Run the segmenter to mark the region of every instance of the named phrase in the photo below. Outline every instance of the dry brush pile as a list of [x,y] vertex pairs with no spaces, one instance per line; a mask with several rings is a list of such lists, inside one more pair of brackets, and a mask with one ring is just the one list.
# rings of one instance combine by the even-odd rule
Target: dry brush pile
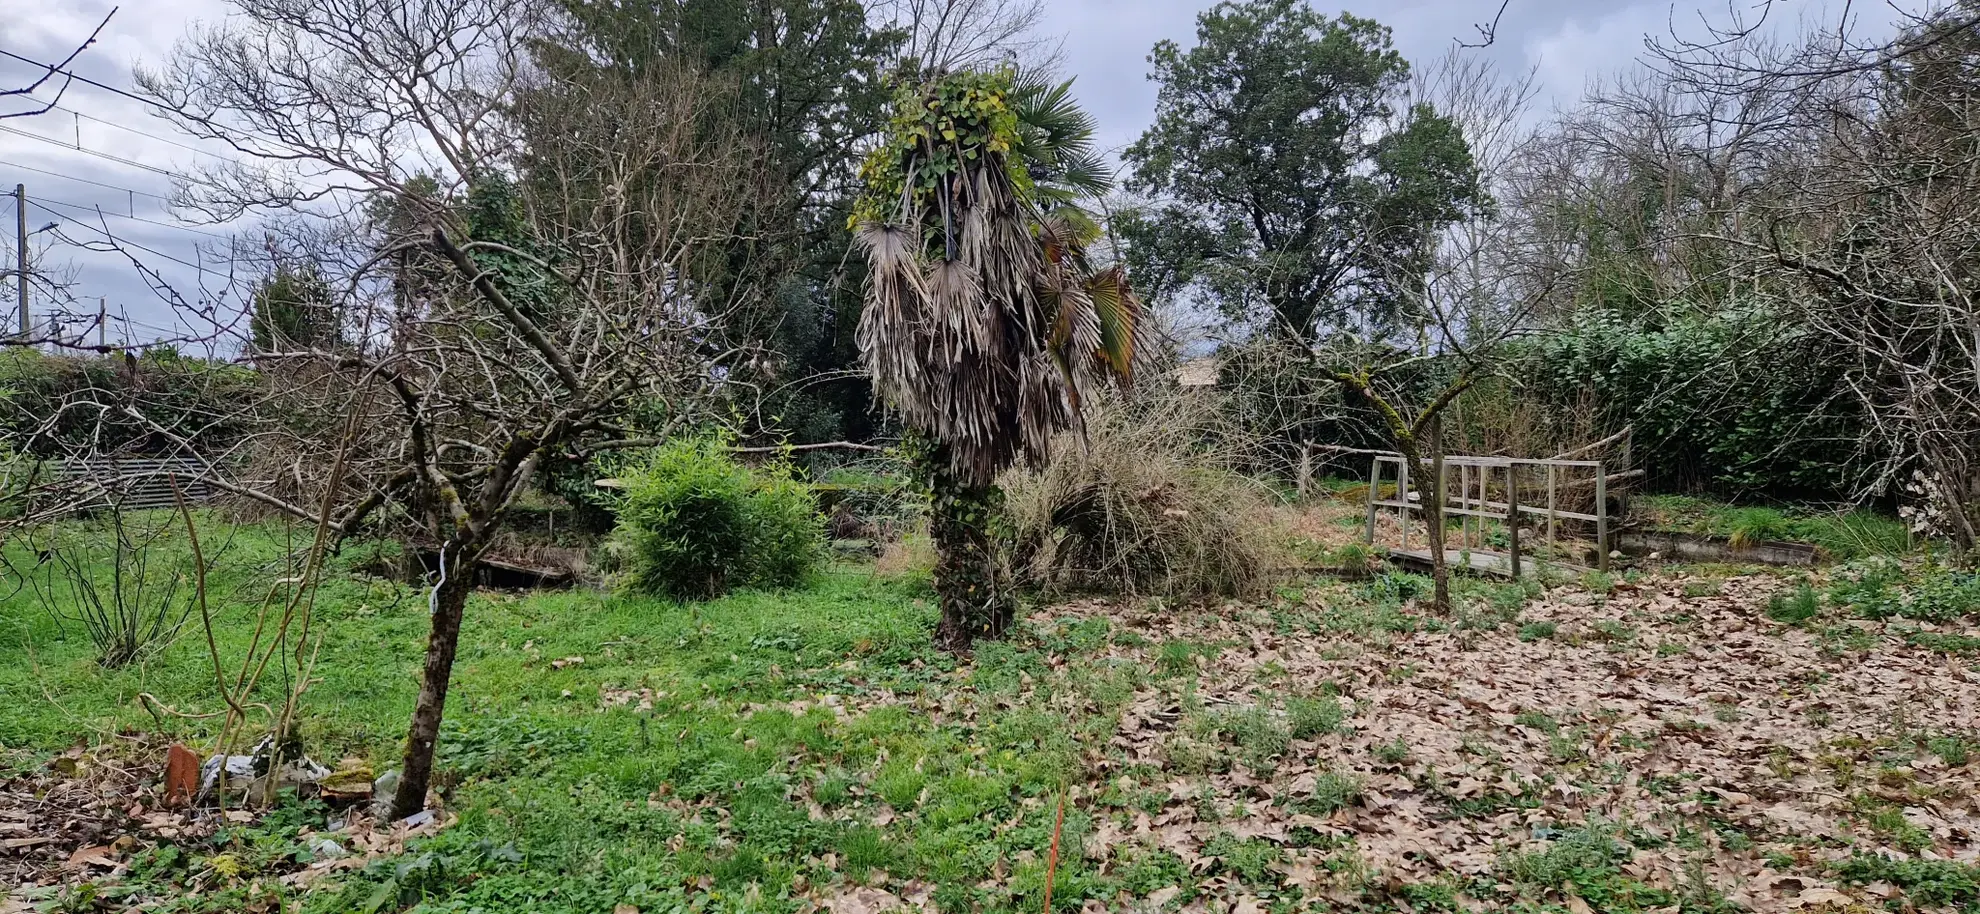
[[1003,477],[1011,557],[1020,580],[1049,593],[1091,591],[1189,598],[1258,595],[1289,562],[1286,535],[1273,520],[1275,496],[1263,485],[1236,472],[1244,448],[1210,394],[1163,391],[1134,402],[1110,400],[1090,405],[1084,437],[1069,432],[1052,462],[1042,469],[1015,468]]

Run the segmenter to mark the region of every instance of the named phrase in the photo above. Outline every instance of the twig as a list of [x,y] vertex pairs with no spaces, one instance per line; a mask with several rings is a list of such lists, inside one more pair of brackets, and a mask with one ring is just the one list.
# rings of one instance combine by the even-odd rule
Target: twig
[[1054,829],[1049,853],[1044,894],[1044,913],[1048,914],[1052,911],[1051,903],[1056,867],[1058,861],[1062,829],[1064,821],[1066,798],[1066,789],[1062,787],[1059,799]]
[[195,720],[208,719],[225,715],[229,711],[219,711],[207,713],[197,713],[178,711],[165,704],[155,696],[148,692],[139,692],[138,697],[140,702],[153,717],[160,722],[161,728],[164,724],[160,712],[176,717]]
[[787,451],[805,451],[835,449],[879,453],[883,453],[888,449],[882,446],[845,441],[793,445],[760,446],[746,447],[734,447],[730,449],[733,453],[745,454],[766,453],[777,453]]
[[1454,39],[1459,48],[1481,49],[1491,46],[1496,40],[1496,33],[1500,22],[1511,0],[1503,0],[1494,18],[1488,23],[1478,23],[1473,26],[1481,36],[1478,42],[1468,42],[1461,39]]
[[1571,459],[1581,454],[1601,449],[1629,438],[1633,432],[1633,427],[1625,427],[1620,431],[1601,440],[1566,451],[1548,458],[1552,460],[1562,460]]

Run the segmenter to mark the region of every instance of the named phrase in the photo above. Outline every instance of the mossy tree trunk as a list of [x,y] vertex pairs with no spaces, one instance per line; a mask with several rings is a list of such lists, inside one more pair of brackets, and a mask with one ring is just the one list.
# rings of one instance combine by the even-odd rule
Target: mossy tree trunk
[[[1417,486],[1426,529],[1433,581],[1433,608],[1439,612],[1449,612],[1452,607],[1449,584],[1449,570],[1445,552],[1444,475],[1444,447],[1441,414],[1474,381],[1470,374],[1461,376],[1418,411],[1414,421],[1407,420],[1396,406],[1376,391],[1369,374],[1339,372],[1334,376],[1349,389],[1361,396],[1383,416],[1393,443],[1412,476],[1421,471],[1426,456],[1431,463],[1427,482]],[[1406,493],[1398,491],[1397,498],[1406,498]]]
[[481,549],[452,543],[453,549],[442,551],[440,579],[430,594],[431,626],[421,673],[421,685],[403,752],[401,776],[390,808],[393,819],[408,817],[424,809],[465,611],[474,587],[474,573]]
[[955,477],[940,454],[929,457],[923,468],[928,481],[931,500],[931,536],[938,555],[933,577],[942,616],[935,634],[937,645],[950,651],[967,651],[978,639],[1002,637],[1015,619],[1015,598],[997,546],[995,528],[1001,505],[1001,492],[993,485],[970,485]]
[[1443,509],[1445,502],[1445,467],[1441,417],[1431,417],[1425,438],[1411,442],[1419,454],[1411,459],[1418,462],[1424,458],[1421,452],[1427,449],[1430,466],[1428,481],[1429,490],[1423,500],[1428,543],[1432,557],[1433,605],[1439,612],[1448,612],[1452,607],[1449,582],[1450,576],[1445,545],[1445,518]]

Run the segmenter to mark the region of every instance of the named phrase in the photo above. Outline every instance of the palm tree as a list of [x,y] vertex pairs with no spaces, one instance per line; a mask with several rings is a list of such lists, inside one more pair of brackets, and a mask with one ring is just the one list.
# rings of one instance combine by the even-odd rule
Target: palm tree
[[1055,433],[1079,428],[1080,403],[1096,383],[1131,383],[1143,309],[1120,266],[1100,266],[1087,251],[1100,229],[1077,202],[1104,192],[1109,184],[1091,145],[1093,122],[1071,99],[1069,85],[1020,78],[1005,69],[956,73],[901,88],[885,142],[861,168],[867,191],[852,221],[872,265],[857,340],[878,395],[918,437],[917,465],[932,496],[932,533],[938,552],[935,582],[943,613],[936,640],[949,649],[966,649],[976,638],[1001,634],[1013,620],[1015,603],[991,534],[999,499],[995,477],[1021,458],[1042,462]]

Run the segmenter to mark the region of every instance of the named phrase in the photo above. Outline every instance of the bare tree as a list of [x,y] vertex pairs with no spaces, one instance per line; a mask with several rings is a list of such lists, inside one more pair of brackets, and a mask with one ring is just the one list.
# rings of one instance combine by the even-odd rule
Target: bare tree
[[903,63],[926,73],[942,73],[993,64],[1011,58],[1032,70],[1049,71],[1057,65],[1060,43],[1038,34],[1045,12],[1045,0],[880,0],[868,6],[878,20],[903,31],[906,37],[900,53]]
[[1851,20],[1811,32],[1793,43],[1761,44],[1748,29],[1732,28],[1719,43],[1657,46],[1657,61],[1675,90],[1697,98],[1749,100],[1788,85],[1792,104],[1782,109],[1767,142],[1775,150],[1752,172],[1758,192],[1741,204],[1741,217],[1695,235],[1736,255],[1735,270],[1757,289],[1792,306],[1800,317],[1855,357],[1845,377],[1869,417],[1876,448],[1887,456],[1884,471],[1869,483],[1873,491],[1905,486],[1920,527],[1949,536],[1960,552],[1971,556],[1980,542],[1980,303],[1973,291],[1980,279],[1980,107],[1980,41],[1974,37],[1980,4],[1965,0],[1898,18],[1896,37],[1867,41]]
[[[138,84],[185,132],[234,147],[238,163],[204,172],[177,190],[181,205],[221,220],[252,211],[277,213],[293,227],[271,257],[306,255],[329,284],[341,343],[258,352],[268,389],[248,410],[255,430],[216,454],[193,434],[173,433],[173,445],[203,462],[209,483],[274,510],[317,521],[339,539],[369,523],[400,525],[435,558],[431,630],[393,812],[402,817],[423,807],[474,567],[503,530],[508,508],[550,462],[626,436],[621,418],[635,401],[659,399],[673,416],[693,416],[691,399],[718,384],[725,355],[714,347],[726,303],[709,299],[702,272],[720,251],[761,172],[759,152],[708,116],[728,90],[683,69],[555,82],[531,69],[525,49],[538,20],[531,0],[234,0],[238,16],[187,37],[162,71],[138,73]],[[339,485],[319,459],[354,409],[360,437],[349,444]]]
[[[1391,286],[1405,291],[1398,330],[1336,334],[1321,343],[1318,361],[1352,398],[1373,409],[1391,444],[1413,471],[1425,466],[1438,486],[1422,498],[1434,584],[1434,605],[1442,611],[1450,607],[1448,563],[1445,556],[1442,475],[1444,413],[1469,389],[1493,375],[1502,345],[1527,328],[1533,306],[1548,290],[1527,268],[1535,259],[1527,248],[1532,236],[1503,232],[1504,214],[1488,206],[1479,206],[1437,234],[1424,248],[1427,258],[1389,264],[1399,277]],[[1522,115],[1534,96],[1531,74],[1510,79],[1460,51],[1455,51],[1417,78],[1411,94],[1461,131],[1483,192],[1506,177],[1527,139]],[[1439,369],[1428,386],[1415,376],[1434,363]]]

